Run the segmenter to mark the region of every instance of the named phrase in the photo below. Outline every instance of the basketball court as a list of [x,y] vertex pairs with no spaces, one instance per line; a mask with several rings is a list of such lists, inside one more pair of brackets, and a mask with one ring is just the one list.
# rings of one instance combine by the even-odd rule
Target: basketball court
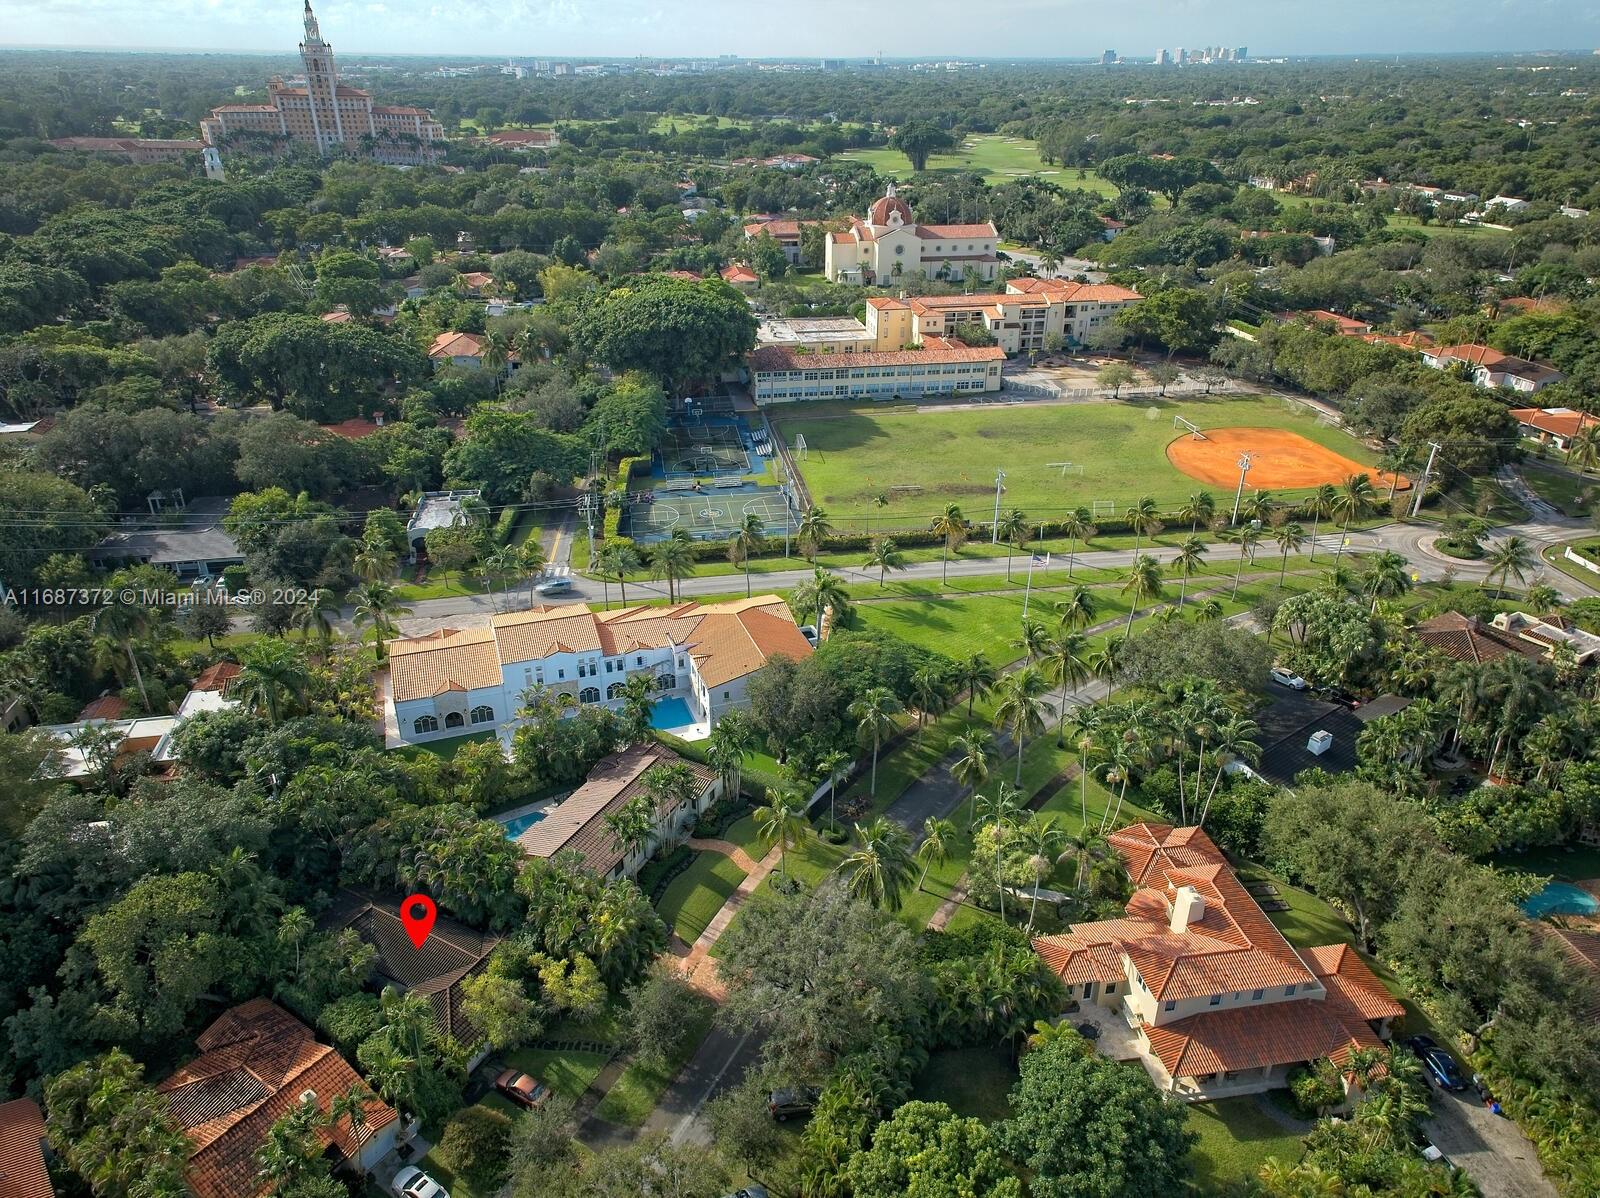
[[[1245,485],[1257,489],[1304,490],[1326,484],[1340,485],[1352,475],[1368,474],[1375,488],[1386,493],[1394,477],[1348,458],[1287,429],[1231,427],[1197,430],[1183,422],[1190,429],[1166,446],[1169,463],[1188,476],[1215,486],[1233,488],[1239,481],[1241,455],[1250,454],[1251,463]],[[1397,484],[1400,491],[1410,489],[1411,482],[1402,476]]]
[[667,479],[740,475],[752,472],[752,466],[737,420],[712,418],[704,420],[674,423],[668,427],[659,452],[661,474]]
[[643,500],[644,491],[630,493],[629,526],[633,539],[645,544],[666,539],[677,529],[682,529],[696,540],[721,540],[729,537],[742,526],[747,516],[754,515],[761,519],[763,534],[770,538],[782,538],[786,532],[792,534],[797,526],[786,493],[782,487],[761,487],[747,484],[725,487],[710,484],[697,491],[687,488],[657,488],[652,502]]

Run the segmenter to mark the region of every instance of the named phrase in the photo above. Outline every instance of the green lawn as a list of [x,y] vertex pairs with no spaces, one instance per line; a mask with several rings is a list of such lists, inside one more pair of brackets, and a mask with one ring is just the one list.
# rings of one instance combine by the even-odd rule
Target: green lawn
[[1273,1155],[1287,1162],[1298,1160],[1303,1151],[1299,1134],[1284,1127],[1266,1113],[1255,1096],[1245,1096],[1189,1105],[1189,1128],[1201,1137],[1190,1157],[1192,1177],[1203,1192],[1218,1193],[1245,1179],[1254,1179],[1261,1164]]
[[687,1028],[678,1052],[661,1066],[649,1066],[637,1061],[630,1063],[596,1108],[595,1114],[600,1118],[619,1125],[637,1127],[645,1121],[667,1087],[687,1062],[710,1028],[713,1012],[712,1003],[703,1000],[697,1014]]
[[577,1050],[557,1050],[524,1048],[508,1054],[508,1064],[533,1076],[547,1085],[553,1091],[575,1100],[585,1092],[610,1058],[603,1054]]
[[1537,495],[1569,517],[1581,517],[1591,512],[1592,497],[1600,487],[1600,480],[1559,469],[1550,469],[1528,462],[1521,466],[1522,477]]
[[422,583],[404,582],[394,586],[395,596],[403,603],[458,596],[485,594],[486,588],[483,575],[475,572],[449,571],[430,571]]
[[1541,559],[1551,567],[1570,577],[1592,590],[1600,591],[1600,575],[1582,568],[1565,558],[1564,551],[1569,545],[1575,546],[1583,542],[1571,542],[1571,543],[1545,547],[1540,552]]
[[[399,754],[413,758],[423,754],[436,756],[447,761],[453,759],[463,746],[470,743],[495,740],[496,735],[495,731],[480,731],[446,739],[403,747],[395,750]],[[525,798],[518,800],[518,805],[532,800]]]
[[1498,867],[1551,875],[1558,879],[1574,882],[1600,878],[1600,848],[1578,845],[1532,850],[1518,854],[1505,854],[1494,857],[1493,864]]
[[[1022,176],[1040,175],[1063,187],[1090,190],[1106,196],[1116,195],[1116,187],[1092,171],[1080,172],[1078,168],[1048,166],[1041,161],[1036,144],[1031,140],[994,134],[974,135],[967,137],[961,146],[944,153],[936,153],[929,158],[927,174],[979,171],[991,186]],[[839,157],[870,163],[879,174],[902,179],[913,177],[909,161],[901,151],[886,148],[847,151]]]
[[[809,454],[800,467],[815,502],[839,524],[841,516],[858,524],[876,512],[875,497],[886,493],[891,499],[877,519],[921,524],[951,501],[962,505],[969,518],[987,518],[992,512],[997,468],[1006,470],[1004,506],[1020,508],[1036,518],[1097,501],[1111,501],[1117,514],[1145,494],[1171,509],[1205,485],[1174,468],[1166,458],[1166,447],[1175,439],[1174,416],[1181,416],[1204,428],[1236,426],[1285,428],[1361,463],[1372,463],[1373,455],[1357,440],[1272,397],[1199,396],[1170,400],[1142,399],[1132,402],[918,411],[914,405],[789,404],[772,412],[786,442],[803,433]],[[1048,463],[1069,461],[1085,466],[1083,475],[1065,475]],[[921,487],[917,492],[893,492],[899,486]],[[1224,488],[1209,487],[1221,502]]]
[[[755,861],[763,857],[770,847],[760,834],[753,814],[747,814],[729,825],[724,831],[722,839],[741,848]],[[772,762],[773,770],[776,771],[776,763]]]
[[747,875],[732,860],[717,851],[698,852],[689,866],[668,885],[657,906],[658,915],[687,943],[693,943]]
[[987,1046],[938,1050],[931,1054],[928,1064],[913,1083],[913,1100],[945,1103],[958,1114],[978,1118],[989,1124],[1010,1117],[1008,1095],[1018,1076],[1007,1050]]

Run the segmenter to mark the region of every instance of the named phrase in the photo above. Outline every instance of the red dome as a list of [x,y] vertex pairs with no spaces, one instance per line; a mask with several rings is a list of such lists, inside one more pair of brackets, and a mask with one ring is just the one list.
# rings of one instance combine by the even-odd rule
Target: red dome
[[875,226],[888,226],[890,212],[898,212],[904,225],[913,223],[912,211],[905,201],[893,195],[887,195],[874,202],[869,212],[869,222]]

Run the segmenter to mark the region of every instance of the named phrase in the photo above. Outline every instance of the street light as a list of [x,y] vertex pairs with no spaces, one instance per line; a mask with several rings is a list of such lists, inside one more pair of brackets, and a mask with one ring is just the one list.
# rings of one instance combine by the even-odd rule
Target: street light
[[1245,483],[1247,474],[1252,464],[1252,455],[1247,452],[1241,454],[1238,463],[1240,474],[1230,526],[1237,524],[1239,512],[1242,500],[1242,493]]
[[994,511],[994,517],[992,527],[991,544],[998,544],[998,530],[1000,515],[1001,498],[1003,491],[1003,483],[1007,473],[1002,469],[997,469]]

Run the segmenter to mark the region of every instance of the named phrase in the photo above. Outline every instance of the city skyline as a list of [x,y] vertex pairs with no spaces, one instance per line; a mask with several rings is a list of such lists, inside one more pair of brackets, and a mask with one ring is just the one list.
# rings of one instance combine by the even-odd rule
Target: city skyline
[[[1231,6],[1212,0],[1131,0],[1111,11],[1068,0],[1001,0],[985,9],[986,29],[977,37],[951,36],[965,8],[955,0],[923,0],[917,22],[872,28],[873,49],[849,57],[867,57],[879,48],[886,58],[967,58],[1094,59],[1112,45],[1130,62],[1150,61],[1155,46],[1248,45],[1259,56],[1583,51],[1600,44],[1600,9],[1584,0],[1495,0],[1466,7],[1446,0],[1421,0],[1398,9],[1374,0],[1356,0],[1340,9],[1336,20],[1294,11],[1275,0],[1250,0]],[[419,54],[503,57],[713,57],[722,53],[754,58],[841,57],[835,30],[858,9],[846,0],[804,0],[810,18],[775,34],[771,25],[750,22],[740,0],[702,0],[694,5],[648,0],[516,0],[492,5],[483,0],[447,5],[420,0],[332,0],[318,8],[328,40],[346,54]],[[3,45],[117,50],[274,52],[299,16],[295,0],[179,0],[151,8],[131,0],[0,0]]]

